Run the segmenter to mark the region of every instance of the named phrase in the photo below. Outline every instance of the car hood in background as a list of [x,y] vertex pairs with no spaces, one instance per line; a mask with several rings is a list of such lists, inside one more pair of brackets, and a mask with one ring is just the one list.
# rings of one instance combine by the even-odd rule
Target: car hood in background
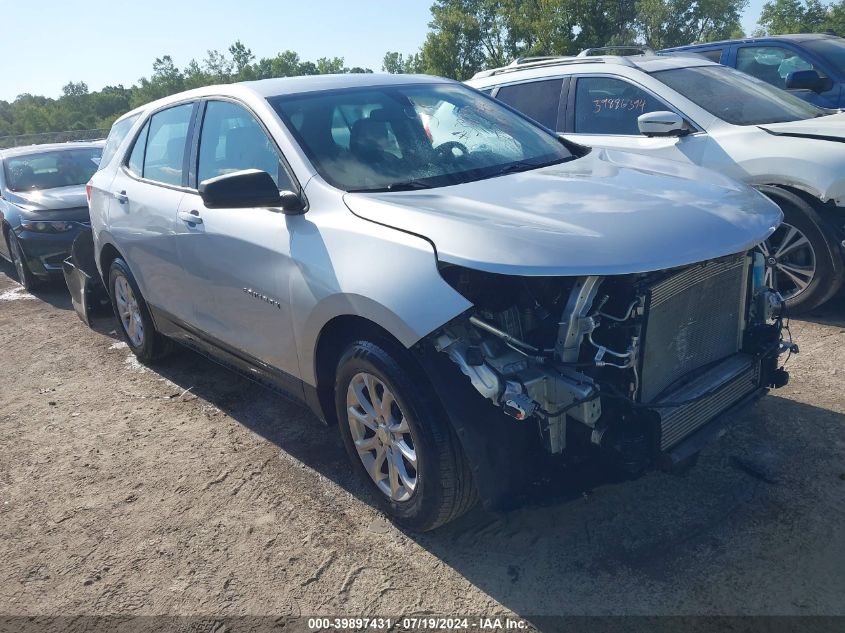
[[6,195],[8,200],[23,210],[25,216],[33,219],[52,220],[81,221],[87,222],[89,218],[89,213],[84,185],[71,186],[44,190],[36,190],[16,192],[7,191]]
[[748,250],[771,235],[783,218],[780,209],[761,194],[737,182],[702,168],[615,151],[595,150],[583,158],[545,168],[453,186],[409,192],[381,193],[348,193],[343,197],[350,210],[360,217],[428,238],[435,246],[439,260],[493,273],[529,275],[623,274],[667,269]]
[[7,192],[7,196],[11,202],[28,211],[44,211],[87,207],[85,185],[75,185],[66,187],[42,190],[34,190],[14,192]]
[[811,138],[841,142],[845,142],[845,112],[799,121],[769,124],[757,126],[771,134],[798,137]]

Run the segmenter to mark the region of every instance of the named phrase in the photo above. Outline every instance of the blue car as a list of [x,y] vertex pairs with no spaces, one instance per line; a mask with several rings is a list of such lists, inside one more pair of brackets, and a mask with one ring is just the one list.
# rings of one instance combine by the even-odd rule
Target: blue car
[[821,107],[837,109],[845,107],[845,39],[831,34],[795,34],[713,42],[683,46],[667,49],[660,52],[693,52],[756,77],[779,88],[792,92],[803,99]]

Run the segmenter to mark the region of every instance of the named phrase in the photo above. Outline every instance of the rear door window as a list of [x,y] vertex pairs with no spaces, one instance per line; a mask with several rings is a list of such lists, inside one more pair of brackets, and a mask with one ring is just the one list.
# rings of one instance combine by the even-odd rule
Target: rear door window
[[527,82],[501,87],[496,94],[496,98],[516,109],[548,128],[554,130],[558,129],[558,115],[560,108],[560,102],[562,78],[547,80]]
[[592,134],[639,135],[638,118],[642,114],[655,111],[672,110],[646,91],[631,83],[617,78],[598,76],[593,77],[583,76],[577,79],[575,99],[574,133]]
[[142,174],[143,178],[170,185],[181,186],[184,182],[184,164],[187,136],[194,104],[183,104],[156,113],[150,119],[144,156]]
[[711,49],[713,50],[700,51],[696,51],[697,53],[710,60],[719,63],[721,60],[723,49]]

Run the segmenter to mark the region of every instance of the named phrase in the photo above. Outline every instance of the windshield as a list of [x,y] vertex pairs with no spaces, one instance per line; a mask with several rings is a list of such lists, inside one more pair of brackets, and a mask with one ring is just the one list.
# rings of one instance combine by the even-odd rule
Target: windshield
[[333,185],[347,191],[392,191],[443,186],[487,178],[508,172],[531,169],[563,161],[573,156],[555,136],[491,99],[463,86],[452,84],[418,84],[395,86],[373,86],[277,97],[268,100],[295,135],[301,146],[323,178]]
[[840,38],[830,39],[821,39],[807,40],[802,43],[804,47],[818,55],[828,62],[841,73],[845,71],[845,39]]
[[102,148],[83,148],[79,149],[65,149],[7,158],[4,165],[6,186],[10,191],[16,192],[48,189],[86,184],[97,170],[102,153]]
[[735,125],[755,125],[803,120],[828,114],[828,112],[810,104],[793,95],[746,74],[724,66],[709,65],[659,71],[652,73],[654,77],[718,118]]

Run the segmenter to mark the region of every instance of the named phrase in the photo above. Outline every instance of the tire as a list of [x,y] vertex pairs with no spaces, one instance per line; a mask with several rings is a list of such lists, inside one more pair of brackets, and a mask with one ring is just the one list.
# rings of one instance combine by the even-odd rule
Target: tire
[[148,363],[161,358],[171,351],[171,342],[156,331],[148,307],[132,274],[124,260],[117,257],[110,266],[108,289],[114,313],[120,324],[120,330],[127,345],[141,362]]
[[18,239],[14,233],[10,230],[8,234],[8,243],[10,255],[17,274],[19,283],[23,286],[25,290],[29,291],[35,288],[39,285],[40,281],[31,271],[27,263]]
[[[376,496],[380,508],[399,525],[417,531],[432,530],[460,516],[475,504],[477,495],[471,472],[458,440],[430,384],[420,370],[416,369],[404,349],[382,342],[358,341],[351,344],[339,360],[335,383],[335,401],[341,437],[354,469],[362,476]],[[372,388],[377,393],[374,400],[370,394]],[[374,413],[368,416],[367,407]],[[356,442],[364,447],[359,451]],[[414,460],[408,459],[412,451]]]
[[786,298],[787,314],[805,313],[819,306],[835,295],[843,282],[843,262],[833,259],[838,256],[838,245],[829,238],[830,232],[825,227],[822,219],[809,203],[794,194],[769,187],[764,190],[780,207],[784,214],[784,222],[767,241],[761,244],[759,248],[767,259],[766,282]]

